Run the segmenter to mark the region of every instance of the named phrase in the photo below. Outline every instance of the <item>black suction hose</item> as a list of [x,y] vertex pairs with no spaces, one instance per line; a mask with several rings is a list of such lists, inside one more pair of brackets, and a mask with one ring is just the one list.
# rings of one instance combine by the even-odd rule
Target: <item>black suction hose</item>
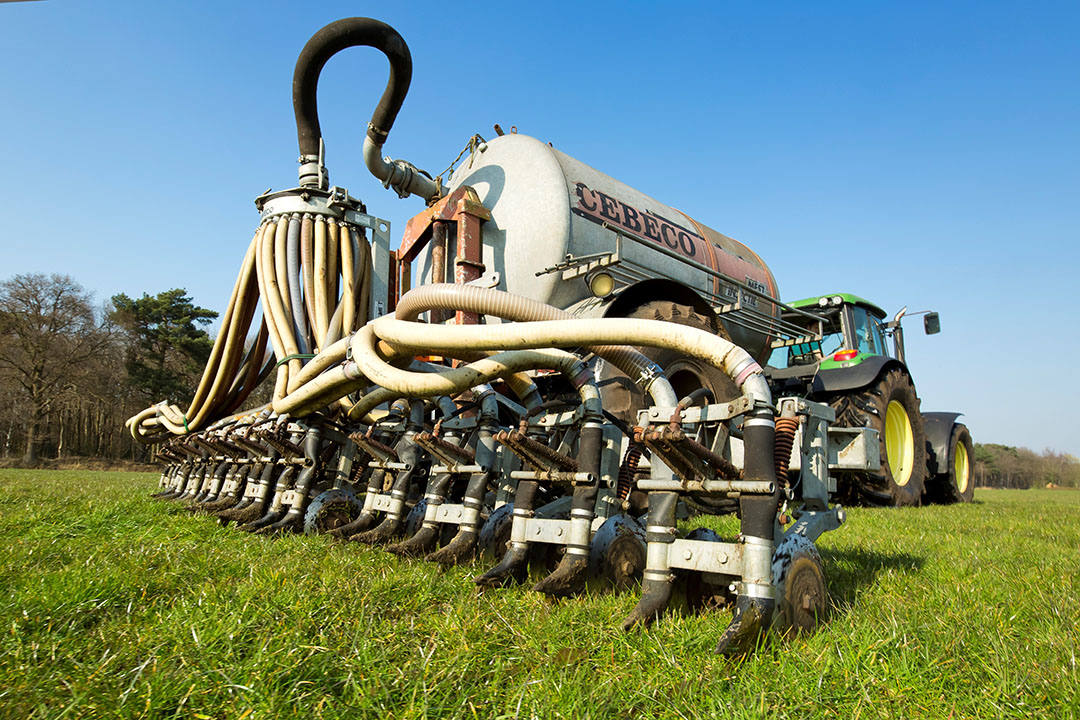
[[318,156],[321,133],[318,117],[316,92],[319,76],[326,62],[335,54],[346,48],[358,46],[372,47],[384,53],[390,62],[390,73],[386,88],[373,114],[366,135],[378,146],[383,145],[402,105],[411,81],[412,61],[408,46],[398,32],[384,23],[370,18],[356,17],[336,21],[324,27],[311,37],[297,60],[293,81],[293,101],[301,156]]

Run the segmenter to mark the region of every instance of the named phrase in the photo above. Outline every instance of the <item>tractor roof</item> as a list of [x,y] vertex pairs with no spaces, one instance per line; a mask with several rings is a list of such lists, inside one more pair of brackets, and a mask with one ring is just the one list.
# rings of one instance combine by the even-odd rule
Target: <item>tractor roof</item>
[[863,307],[878,318],[883,319],[886,317],[886,312],[878,306],[858,296],[848,293],[833,293],[804,299],[788,303],[791,307],[799,309],[813,309],[819,307],[819,300],[822,298],[831,298],[839,296],[843,302]]

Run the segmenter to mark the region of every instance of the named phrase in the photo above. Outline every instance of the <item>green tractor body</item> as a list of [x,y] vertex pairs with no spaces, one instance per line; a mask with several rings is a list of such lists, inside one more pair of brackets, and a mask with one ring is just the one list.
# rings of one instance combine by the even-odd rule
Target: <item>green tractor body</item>
[[[971,438],[966,426],[955,421],[961,413],[924,413],[905,360],[902,320],[906,307],[889,320],[884,309],[854,294],[840,293],[809,298],[789,303],[799,313],[786,313],[783,318],[801,326],[821,340],[803,341],[774,351],[766,372],[777,393],[798,395],[829,404],[837,411],[837,424],[849,427],[871,427],[879,432],[882,474],[849,473],[842,481],[849,499],[880,505],[918,505],[926,501],[971,501],[973,487]],[[941,331],[938,314],[922,313],[927,335]]]

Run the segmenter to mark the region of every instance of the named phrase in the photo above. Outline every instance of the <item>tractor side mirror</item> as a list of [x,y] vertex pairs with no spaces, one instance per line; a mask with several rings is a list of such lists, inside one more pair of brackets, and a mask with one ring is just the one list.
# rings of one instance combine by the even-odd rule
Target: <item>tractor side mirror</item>
[[929,312],[924,317],[924,329],[926,334],[929,335],[938,334],[940,331],[940,320],[938,312]]

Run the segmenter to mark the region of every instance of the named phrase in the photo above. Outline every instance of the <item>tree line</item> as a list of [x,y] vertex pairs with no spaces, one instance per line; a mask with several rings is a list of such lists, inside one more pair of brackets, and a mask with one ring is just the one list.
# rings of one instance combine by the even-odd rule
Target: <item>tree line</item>
[[166,399],[183,405],[192,395],[213,344],[205,328],[218,314],[194,304],[184,289],[174,289],[133,299],[121,292],[99,307],[94,305],[92,295],[68,275],[20,274],[0,283],[0,459],[32,468],[47,459],[76,456],[139,461],[147,460],[145,449],[126,434],[123,421],[149,405]]
[[974,474],[977,487],[1019,488],[1024,489],[1049,486],[1080,487],[1080,461],[1074,456],[1048,449],[1038,454],[1029,449],[1013,447],[1000,444],[976,444],[974,446],[975,455]]

